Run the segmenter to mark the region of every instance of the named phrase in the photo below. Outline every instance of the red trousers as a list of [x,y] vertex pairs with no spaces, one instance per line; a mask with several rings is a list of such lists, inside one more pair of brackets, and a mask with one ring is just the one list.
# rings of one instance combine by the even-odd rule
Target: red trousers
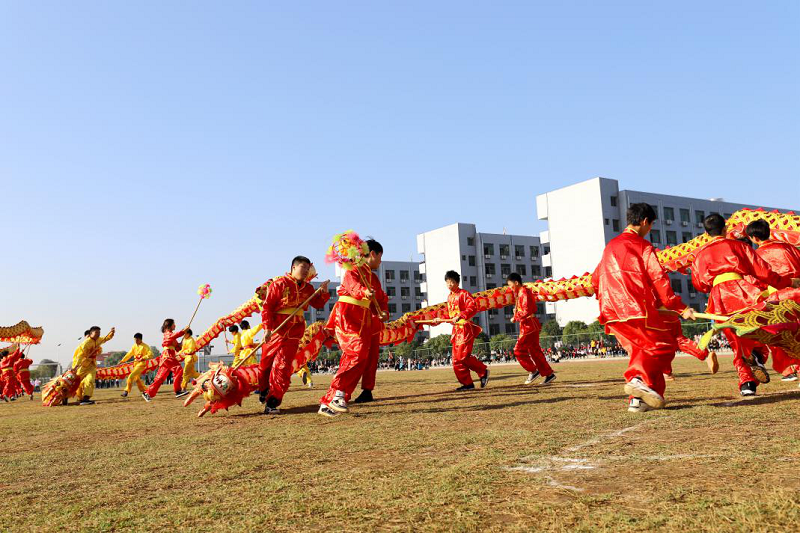
[[5,371],[3,373],[5,379],[5,383],[2,391],[3,395],[9,398],[13,397],[18,393],[19,389],[19,384],[17,380],[17,377],[13,370]]
[[482,378],[485,374],[488,368],[472,354],[474,339],[458,343],[453,343],[452,350],[452,363],[454,372],[459,382],[463,385],[469,385],[473,383],[470,371],[474,371]]
[[723,331],[730,344],[734,354],[733,364],[737,371],[739,379],[739,386],[746,382],[759,382],[755,378],[750,368],[743,359],[745,355],[749,356],[752,351],[756,349],[764,356],[768,355],[768,350],[766,346],[757,341],[736,336],[730,328],[723,329]]
[[613,322],[607,324],[607,328],[614,334],[621,345],[629,355],[629,365],[624,375],[627,382],[638,376],[649,387],[663,396],[666,386],[663,373],[669,369],[677,348],[677,341],[673,332],[666,323],[664,330],[647,328],[644,319],[632,319],[624,322]]
[[279,405],[290,385],[294,358],[298,350],[300,340],[274,335],[262,349],[262,353],[259,365],[259,391],[269,390],[268,398],[274,398],[277,402],[275,406]]
[[369,356],[361,382],[361,389],[373,391],[376,384],[376,377],[380,354],[380,331],[373,332],[370,344]]
[[29,371],[24,373],[20,373],[18,377],[19,377],[19,381],[26,394],[29,395],[33,394],[34,389],[33,385],[30,381],[30,375]]
[[800,359],[794,358],[791,354],[787,353],[784,349],[770,346],[769,349],[773,359],[772,364],[774,370],[784,376],[796,373],[800,365]]
[[546,377],[554,373],[546,359],[539,343],[539,332],[531,332],[521,335],[518,339],[514,349],[514,354],[520,364],[526,371],[531,372],[539,371],[540,375]]
[[173,358],[168,358],[163,361],[159,367],[153,382],[148,388],[146,392],[151,397],[155,397],[163,383],[172,372],[173,375],[173,388],[175,393],[181,392],[181,385],[183,374],[183,369],[179,361]]
[[333,400],[336,391],[342,391],[345,395],[345,401],[349,401],[352,394],[365,371],[370,358],[370,354],[373,337],[371,333],[358,334],[340,331],[337,326],[336,332],[337,342],[342,350],[339,368],[327,392],[321,399],[321,403],[326,405]]

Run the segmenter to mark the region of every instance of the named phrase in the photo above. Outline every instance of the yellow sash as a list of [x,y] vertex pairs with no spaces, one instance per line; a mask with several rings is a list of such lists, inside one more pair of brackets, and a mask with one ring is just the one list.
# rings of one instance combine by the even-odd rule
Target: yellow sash
[[739,280],[743,279],[741,275],[737,273],[729,272],[731,273],[726,273],[718,275],[714,278],[713,282],[713,286],[716,286],[721,283],[734,280]]
[[288,315],[293,314],[296,310],[297,312],[297,308],[283,308],[276,311],[277,314],[283,314]]
[[361,300],[345,295],[341,295],[343,296],[339,296],[338,301],[339,302],[347,303],[359,306],[363,308],[370,308],[370,300]]

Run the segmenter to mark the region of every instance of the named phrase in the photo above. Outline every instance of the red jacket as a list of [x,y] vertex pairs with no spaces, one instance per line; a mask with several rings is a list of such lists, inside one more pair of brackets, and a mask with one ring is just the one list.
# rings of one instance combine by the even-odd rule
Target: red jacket
[[644,318],[648,326],[663,329],[658,311],[660,306],[680,313],[687,307],[679,297],[672,290],[669,278],[657,258],[656,252],[651,243],[632,230],[628,229],[610,241],[604,250],[602,258],[592,275],[592,282],[600,307],[600,314],[598,319],[601,324]]
[[448,295],[447,304],[448,316],[452,319],[456,319],[456,323],[453,327],[451,340],[453,344],[462,344],[473,340],[481,332],[481,328],[471,321],[477,312],[477,305],[471,294],[465,289],[460,288]]
[[[763,283],[779,289],[791,286],[791,278],[775,273],[766,262],[757,255],[748,244],[741,241],[718,236],[698,251],[691,267],[691,277],[693,285],[700,291],[709,294],[708,312],[712,313],[731,314],[755,303],[761,295],[761,289],[743,277],[750,276]],[[714,285],[715,277],[728,274],[739,278],[721,281]]]
[[14,363],[13,370],[18,374],[22,372],[29,373],[29,366],[33,363],[32,359],[23,358]]
[[6,369],[10,371],[14,369],[14,365],[21,356],[22,352],[20,349],[18,349],[4,358],[0,364],[0,369]]
[[766,262],[775,273],[793,278],[800,277],[800,250],[790,244],[776,241],[765,241],[759,246],[755,252],[758,256]]
[[[261,314],[265,330],[273,330],[285,320],[289,313],[285,310],[292,310],[298,307],[316,292],[311,284],[303,281],[299,282],[287,274],[274,280],[269,287]],[[330,294],[326,291],[316,294],[313,299],[280,330],[275,334],[285,338],[300,339],[305,331],[306,323],[303,314],[310,305],[317,309],[322,309],[330,298]]]
[[521,336],[533,333],[538,333],[541,329],[541,325],[539,321],[535,316],[537,305],[536,299],[531,290],[523,285],[522,285],[515,295],[516,300],[513,318],[519,325],[520,330],[519,335]]
[[[383,325],[377,317],[377,311],[373,302],[365,297],[365,291],[371,288],[379,305],[384,312],[388,307],[388,298],[382,288],[379,279],[368,266],[364,265],[355,269],[346,271],[337,292],[339,296],[334,311],[329,320],[329,324],[333,323],[338,333],[361,336],[370,335],[382,329]],[[365,285],[365,281],[370,286]]]
[[172,332],[166,330],[163,334],[162,341],[162,353],[165,357],[161,364],[168,362],[171,364],[176,364],[179,360],[176,354],[181,349],[181,345],[177,340],[184,336],[184,330],[177,330]]

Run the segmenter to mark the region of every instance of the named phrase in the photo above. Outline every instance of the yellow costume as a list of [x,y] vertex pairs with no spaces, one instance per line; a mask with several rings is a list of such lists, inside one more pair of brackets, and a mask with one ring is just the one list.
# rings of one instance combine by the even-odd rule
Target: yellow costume
[[233,344],[233,353],[234,357],[233,361],[235,365],[238,360],[239,355],[242,349],[241,337],[241,333],[237,331],[233,336],[233,341],[228,341],[226,338],[226,344]]
[[307,364],[306,364],[297,371],[297,375],[300,377],[303,384],[308,386],[308,388],[313,388],[312,374]]
[[234,364],[240,359],[245,359],[243,365],[250,365],[257,364],[258,362],[253,354],[254,343],[254,338],[262,328],[262,324],[258,324],[255,328],[251,328],[243,331],[240,338],[241,346],[241,350],[238,357],[234,359]]
[[120,365],[133,357],[134,361],[133,369],[127,380],[125,390],[129,394],[135,381],[137,387],[140,392],[145,392],[146,388],[141,376],[146,366],[146,361],[153,357],[152,351],[148,345],[142,342],[141,344],[134,344],[127,354],[120,360]]
[[114,334],[113,331],[102,338],[94,339],[90,337],[83,340],[76,350],[77,357],[75,370],[77,374],[81,379],[81,383],[78,390],[78,395],[79,399],[92,396],[94,391],[97,367],[96,358],[102,352],[101,345],[113,338]]
[[194,338],[191,337],[183,339],[181,351],[179,355],[183,355],[184,359],[184,369],[181,387],[185,390],[192,379],[200,376],[195,367],[198,357],[196,354],[196,342]]

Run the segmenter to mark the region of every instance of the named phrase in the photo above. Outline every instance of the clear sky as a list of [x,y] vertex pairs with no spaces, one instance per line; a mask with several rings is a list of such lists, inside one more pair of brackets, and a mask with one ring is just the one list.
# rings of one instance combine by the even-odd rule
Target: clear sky
[[184,325],[195,305],[197,285],[209,282],[215,291],[196,319],[196,333],[249,298],[255,285],[285,271],[292,255],[307,254],[330,276],[333,269],[319,265],[332,234],[351,228],[382,240],[387,259],[406,260],[415,252],[415,234],[455,222],[475,222],[485,232],[537,233],[535,194],[598,176],[618,179],[622,188],[800,208],[800,2],[759,2],[533,2],[0,2],[0,182],[2,186],[5,254],[0,269],[0,325],[10,325],[23,318],[46,329],[43,345],[31,352],[35,360],[46,357],[67,361],[82,331],[92,324],[119,329],[109,349],[128,349],[136,330],[158,345],[160,321],[171,316]]

